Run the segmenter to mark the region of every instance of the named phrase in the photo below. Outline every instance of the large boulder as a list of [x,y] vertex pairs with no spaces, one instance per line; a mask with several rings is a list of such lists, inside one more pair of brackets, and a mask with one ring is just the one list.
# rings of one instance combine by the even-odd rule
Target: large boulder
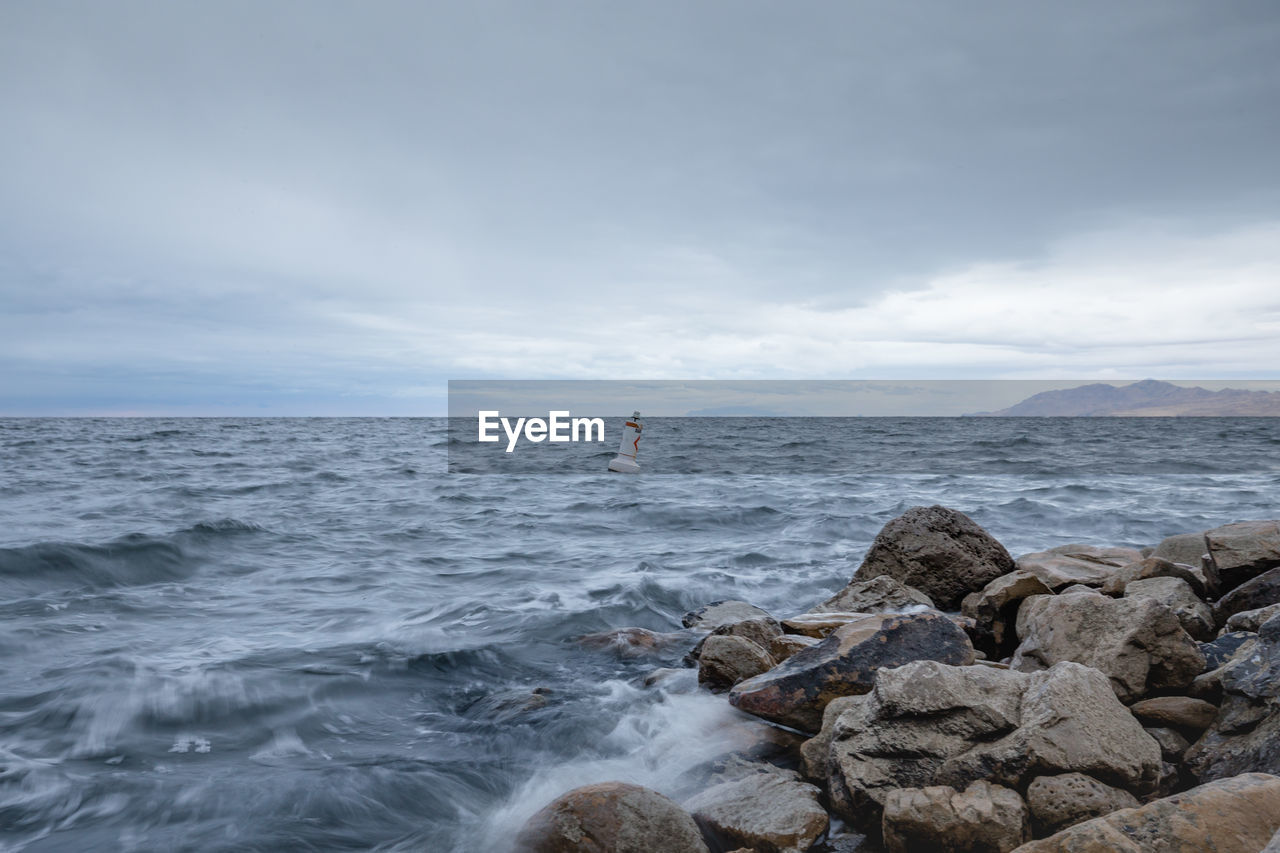
[[1198,597],[1189,583],[1181,577],[1158,576],[1133,580],[1126,585],[1124,596],[1128,598],[1147,597],[1165,605],[1172,611],[1188,635],[1199,641],[1209,640],[1215,635],[1217,626],[1212,608]]
[[1051,590],[1057,591],[1076,583],[1095,588],[1103,586],[1121,567],[1143,560],[1141,552],[1134,549],[1113,547],[1103,547],[1081,544],[1069,544],[1021,556],[1016,560],[1017,568],[1030,573],[1041,579]]
[[767,611],[743,601],[737,600],[721,600],[703,606],[687,613],[682,618],[683,627],[705,631],[711,631],[722,625],[734,623],[758,617],[770,617]]
[[759,853],[803,853],[828,829],[829,817],[819,802],[820,788],[802,781],[795,772],[762,767],[759,772],[742,774],[704,790],[685,802],[685,807],[708,836],[728,849],[747,847]]
[[948,786],[894,789],[887,793],[882,816],[882,836],[887,853],[915,853],[922,850],[961,851],[968,853],[1007,853],[1031,838],[1028,807],[1016,791],[982,781],[975,781],[962,792]]
[[1280,613],[1280,603],[1238,612],[1228,618],[1225,623],[1225,631],[1229,633],[1240,632],[1251,632],[1256,634],[1260,627],[1273,616]]
[[851,696],[839,697],[830,701],[824,710],[822,723],[820,731],[800,746],[802,767],[805,777],[824,785],[830,774],[829,758],[833,739],[838,721],[846,728],[862,725],[868,696],[864,694]]
[[1251,773],[1210,783],[1134,808],[1128,808],[1075,825],[1043,840],[1034,841],[1017,848],[1017,853],[1190,853],[1194,851],[1213,851],[1217,853],[1258,853],[1280,827],[1280,779],[1266,774]]
[[769,671],[738,684],[730,693],[729,702],[739,709],[771,721],[809,732],[819,731],[823,710],[833,698],[869,692],[879,670],[919,660],[934,660],[963,666],[973,662],[973,648],[965,632],[940,612],[930,611],[916,614],[869,615],[843,625],[816,646],[802,650]]
[[1202,559],[1207,557],[1208,550],[1203,532],[1172,535],[1164,539],[1155,547],[1150,556],[1173,563],[1197,567],[1202,567]]
[[1225,525],[1205,532],[1206,549],[1211,567],[1218,577],[1221,589],[1228,591],[1272,568],[1280,567],[1280,522],[1273,520],[1261,521],[1248,521]]
[[651,853],[656,850],[678,853],[709,853],[695,820],[684,809],[663,795],[643,787],[620,782],[606,782],[577,788],[561,796],[530,818],[516,838],[515,848],[518,853]]
[[1012,659],[1012,668],[1029,673],[1067,660],[1094,667],[1109,677],[1116,694],[1122,701],[1132,702],[1153,689],[1183,688],[1204,670],[1205,659],[1196,642],[1186,633],[1173,611],[1151,598],[1113,599],[1098,593],[1079,593],[1070,595],[1036,596],[1026,599],[1018,612],[1017,632],[1021,642]]
[[957,610],[965,595],[980,590],[993,579],[1014,570],[1013,560],[1001,544],[963,513],[942,506],[914,507],[891,521],[880,531],[855,575],[854,581],[864,581],[887,575],[924,593],[942,610]]
[[934,602],[920,590],[907,586],[888,574],[884,574],[867,580],[853,581],[829,599],[812,608],[809,612],[852,612],[873,613],[900,612],[922,608],[935,608]]
[[1105,675],[1076,663],[1060,663],[1045,672],[1028,674],[985,667],[957,667],[926,661],[880,672],[864,706],[845,712],[835,722],[828,761],[831,804],[845,819],[864,825],[877,819],[889,789],[946,785],[959,789],[980,778],[1018,790],[1036,776],[1078,772],[1142,794],[1154,789],[1161,770],[1161,749],[1115,696]]
[[1218,600],[1214,606],[1214,614],[1219,625],[1225,625],[1235,614],[1280,605],[1280,568],[1269,570],[1254,578],[1245,582]]
[[1153,557],[1148,557],[1138,562],[1129,564],[1120,568],[1107,579],[1099,589],[1107,595],[1123,595],[1129,583],[1154,578],[1180,578],[1189,584],[1194,595],[1201,598],[1210,597],[1213,589],[1202,569]]
[[1031,813],[1033,825],[1038,835],[1050,835],[1072,825],[1125,808],[1138,807],[1139,801],[1128,791],[1105,784],[1090,776],[1079,773],[1068,773],[1051,776],[1036,777],[1028,786],[1026,800]]
[[1012,650],[1009,646],[1016,644],[1016,640],[1011,629],[1015,621],[1018,608],[1022,600],[1031,596],[1049,594],[1053,592],[1040,577],[1026,570],[1020,569],[990,581],[981,591],[967,595],[962,604],[962,614],[975,620],[979,636],[987,640],[987,649],[998,654]]
[[725,690],[738,683],[767,671],[775,665],[775,661],[768,652],[753,641],[741,636],[711,634],[702,645],[698,657],[699,669],[698,682],[714,690]]
[[1186,764],[1202,782],[1254,771],[1280,774],[1280,614],[1262,625],[1256,641],[1241,647],[1240,651],[1215,673],[1222,690],[1222,705],[1213,724],[1187,753]]

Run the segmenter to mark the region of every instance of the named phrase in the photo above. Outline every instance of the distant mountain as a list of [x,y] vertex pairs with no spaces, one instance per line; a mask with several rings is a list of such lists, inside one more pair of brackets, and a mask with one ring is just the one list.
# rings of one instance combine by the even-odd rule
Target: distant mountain
[[1200,387],[1184,387],[1157,380],[1148,379],[1123,386],[1096,383],[1069,389],[1041,392],[1008,408],[997,411],[978,413],[974,416],[1015,417],[1093,417],[1102,416],[1123,417],[1214,416],[1280,416],[1280,392],[1253,391],[1226,389],[1214,392]]

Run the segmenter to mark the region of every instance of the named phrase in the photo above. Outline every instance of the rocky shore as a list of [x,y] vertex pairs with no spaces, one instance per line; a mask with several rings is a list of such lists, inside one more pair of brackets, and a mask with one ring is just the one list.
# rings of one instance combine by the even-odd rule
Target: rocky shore
[[[938,506],[913,508],[883,527],[845,590],[792,614],[771,614],[742,601],[717,601],[684,616],[685,633],[661,634],[633,628],[582,639],[586,645],[610,644],[629,654],[686,641],[699,684],[744,713],[749,743],[711,764],[681,801],[622,781],[591,785],[565,793],[532,817],[516,839],[516,849],[541,853],[670,853],[822,851],[1216,851],[1220,853],[1280,853],[1280,522],[1250,521],[1172,537],[1141,551],[1070,544],[1013,559],[1001,544],[961,512]],[[659,684],[670,672],[657,671],[645,683]]]

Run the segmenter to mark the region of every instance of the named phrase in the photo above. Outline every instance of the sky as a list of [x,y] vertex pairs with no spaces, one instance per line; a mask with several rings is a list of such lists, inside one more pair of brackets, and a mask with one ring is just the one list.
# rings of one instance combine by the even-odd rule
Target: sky
[[1033,3],[1017,0],[595,2],[377,2],[40,2],[0,6],[0,415],[127,414],[445,414],[447,379],[1275,379],[1280,359],[1280,11],[1274,0]]

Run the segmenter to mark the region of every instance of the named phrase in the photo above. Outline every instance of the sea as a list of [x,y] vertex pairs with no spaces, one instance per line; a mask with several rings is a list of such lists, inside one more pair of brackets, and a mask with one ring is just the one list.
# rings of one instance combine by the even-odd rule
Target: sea
[[578,447],[571,464],[521,471],[451,435],[447,419],[36,418],[0,420],[0,851],[350,850],[502,851],[529,816],[560,793],[588,782],[623,779],[675,794],[697,769],[725,752],[742,717],[723,698],[698,690],[691,669],[647,687],[644,677],[658,667],[680,667],[693,635],[650,654],[579,644],[582,635],[630,626],[678,633],[684,612],[720,599],[745,599],[783,618],[803,611],[846,584],[881,526],[913,505],[942,504],[967,513],[1016,555],[1072,542],[1137,547],[1237,520],[1280,517],[1280,419],[760,418],[745,417],[651,420],[645,426],[640,475],[607,474],[613,447]]

